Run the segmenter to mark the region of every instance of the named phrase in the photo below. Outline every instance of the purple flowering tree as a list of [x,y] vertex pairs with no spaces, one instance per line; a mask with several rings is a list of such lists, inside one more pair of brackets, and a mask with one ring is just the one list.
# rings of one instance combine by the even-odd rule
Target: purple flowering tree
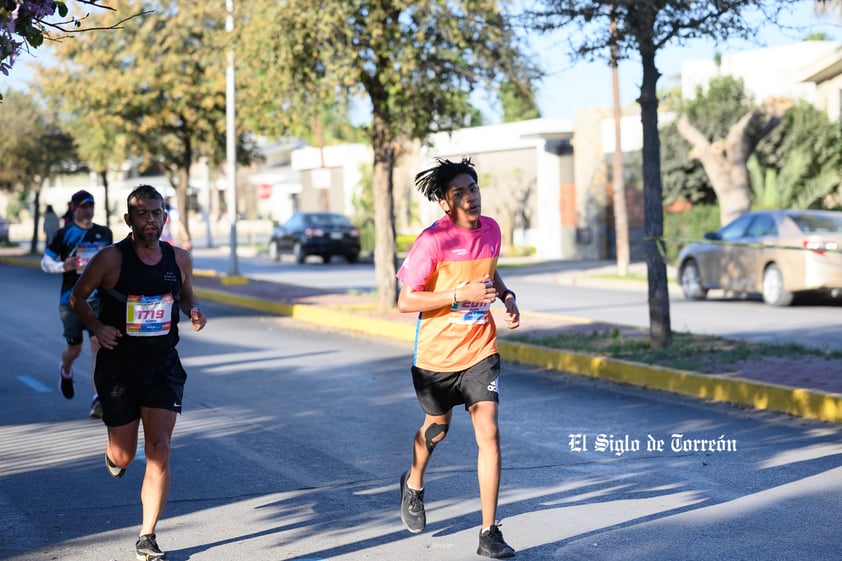
[[134,14],[105,27],[83,28],[81,23],[89,14],[71,15],[69,5],[73,1],[78,5],[107,10],[116,11],[99,0],[0,0],[0,72],[7,75],[24,48],[33,49],[41,46],[45,38],[58,38],[66,34],[97,29],[119,29],[123,22],[146,12]]

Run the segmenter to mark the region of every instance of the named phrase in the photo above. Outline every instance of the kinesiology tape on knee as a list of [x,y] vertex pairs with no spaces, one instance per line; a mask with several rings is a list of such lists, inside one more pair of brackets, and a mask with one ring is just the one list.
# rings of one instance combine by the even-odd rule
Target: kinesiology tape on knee
[[438,424],[434,423],[429,425],[424,434],[428,453],[431,454],[439,441],[444,439],[443,438],[438,441],[433,440],[440,435],[446,435],[449,428],[449,424]]

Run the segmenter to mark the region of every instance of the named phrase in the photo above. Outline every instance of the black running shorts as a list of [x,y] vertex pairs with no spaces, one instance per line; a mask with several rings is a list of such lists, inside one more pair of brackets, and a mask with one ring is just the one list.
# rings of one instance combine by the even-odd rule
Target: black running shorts
[[412,366],[413,383],[419,403],[426,414],[434,416],[444,415],[457,405],[464,404],[466,410],[475,403],[483,401],[499,402],[498,387],[498,379],[500,371],[500,358],[497,353],[462,371],[440,373]]
[[139,418],[141,407],[165,409],[181,413],[183,391],[187,376],[175,348],[170,347],[150,352],[146,351],[141,353],[129,352],[119,348],[119,344],[114,350],[100,349],[97,354],[94,379],[99,398],[103,408],[103,421],[108,426],[122,426]]

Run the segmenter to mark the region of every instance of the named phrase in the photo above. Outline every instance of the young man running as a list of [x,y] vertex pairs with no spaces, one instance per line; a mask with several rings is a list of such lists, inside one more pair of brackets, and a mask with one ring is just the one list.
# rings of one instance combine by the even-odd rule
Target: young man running
[[[169,454],[177,413],[181,413],[183,390],[187,375],[177,354],[179,311],[189,316],[193,330],[199,331],[206,325],[206,318],[193,295],[191,258],[187,251],[159,240],[166,215],[161,194],[151,186],[143,185],[132,191],[127,200],[128,211],[123,218],[132,231],[125,239],[103,250],[92,260],[72,291],[71,302],[77,314],[96,335],[101,346],[96,364],[95,381],[103,405],[103,420],[109,430],[105,454],[106,469],[113,478],[120,478],[135,456],[140,423],[144,428],[146,467],[141,492],[143,519],[135,550],[140,561],[163,559],[164,555],[156,543],[156,526],[166,504],[170,483]],[[95,289],[101,292],[101,310],[98,317],[87,302],[88,297]]]
[[468,157],[457,163],[437,158],[437,165],[418,174],[415,179],[416,186],[429,200],[438,202],[445,215],[419,235],[397,275],[403,284],[398,301],[399,311],[420,313],[411,372],[418,401],[425,413],[424,422],[415,435],[411,468],[400,479],[402,520],[412,534],[421,532],[426,526],[423,478],[434,448],[446,437],[454,406],[463,404],[471,417],[478,446],[477,469],[482,517],[477,554],[494,558],[512,557],[516,553],[504,540],[496,519],[501,467],[500,442],[498,430],[498,379],[500,367],[495,324],[490,312],[491,305],[498,297],[506,307],[504,320],[511,330],[519,326],[519,313],[514,292],[507,289],[496,267],[500,249],[501,237],[499,226],[493,219],[481,215],[481,198],[475,168]]

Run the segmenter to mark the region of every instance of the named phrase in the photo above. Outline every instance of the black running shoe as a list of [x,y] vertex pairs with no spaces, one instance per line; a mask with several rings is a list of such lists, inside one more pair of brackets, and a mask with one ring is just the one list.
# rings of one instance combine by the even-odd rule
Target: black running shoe
[[[117,479],[121,478],[124,474],[126,470],[118,466],[111,461],[106,452],[105,457],[106,467],[108,472],[113,478]],[[154,541],[154,535],[153,538]]]
[[407,480],[409,476],[409,471],[400,478],[401,500],[401,506],[400,510],[401,520],[411,533],[416,534],[424,530],[426,525],[426,515],[423,500],[424,490],[417,491],[409,488],[407,484]]
[[146,535],[141,535],[136,543],[136,559],[139,561],[156,561],[165,559],[165,554],[159,548],[156,542],[156,534],[148,534]]
[[492,558],[507,558],[515,556],[515,550],[504,541],[502,533],[497,525],[493,525],[486,531],[481,531],[479,539],[479,545],[477,550],[477,554],[486,556]]
[[103,414],[103,409],[98,397],[94,397],[92,401],[89,414],[91,418],[98,419],[102,418]]
[[62,365],[60,363],[60,389],[63,396],[67,399],[71,399],[74,397],[75,393],[72,368],[69,376],[65,376]]

